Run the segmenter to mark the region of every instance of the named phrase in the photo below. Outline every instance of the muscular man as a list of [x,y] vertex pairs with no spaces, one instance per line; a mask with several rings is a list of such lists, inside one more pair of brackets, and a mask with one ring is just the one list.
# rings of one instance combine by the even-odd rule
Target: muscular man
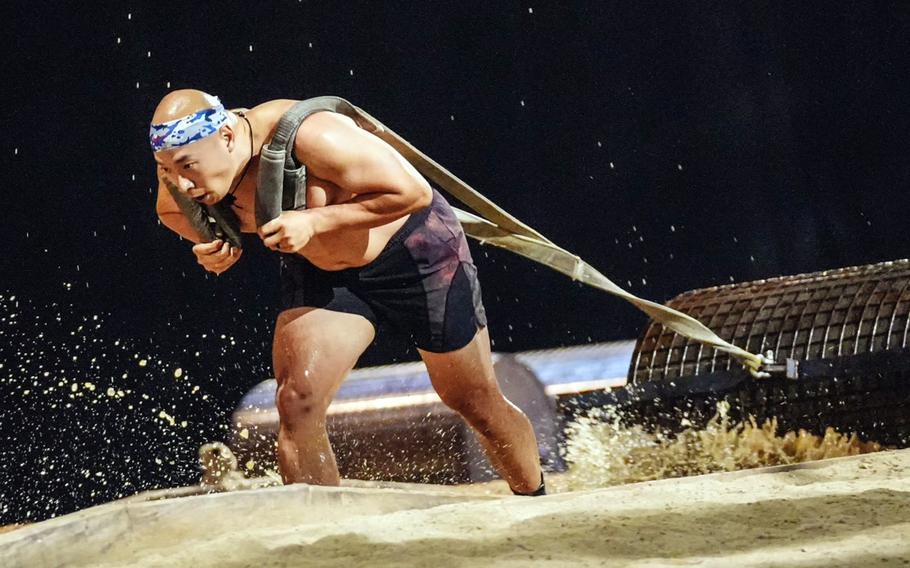
[[228,198],[243,232],[258,233],[266,247],[281,253],[282,299],[273,340],[273,364],[278,385],[276,403],[279,414],[278,461],[284,483],[339,484],[339,472],[326,434],[326,411],[341,382],[373,339],[380,321],[413,336],[438,396],[472,426],[494,467],[517,495],[545,493],[534,432],[528,418],[502,395],[495,378],[479,285],[465,236],[450,206],[398,152],[344,115],[320,111],[303,120],[293,141],[294,158],[306,165],[306,210],[287,211],[257,229],[253,211],[260,149],[269,141],[279,120],[297,101],[272,100],[247,111],[226,111],[214,97],[197,90],[178,90],[164,96],[152,117],[151,142],[160,180],[157,203],[158,216],[168,228],[197,244],[192,249],[203,268],[219,275],[239,260],[241,251],[222,241],[203,242],[166,188],[169,181],[181,194],[209,206]]

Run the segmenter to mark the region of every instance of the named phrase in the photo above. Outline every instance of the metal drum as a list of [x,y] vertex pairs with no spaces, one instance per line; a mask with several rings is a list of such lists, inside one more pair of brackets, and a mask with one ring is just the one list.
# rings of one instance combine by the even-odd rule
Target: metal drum
[[[790,358],[803,360],[824,359],[908,348],[908,316],[910,305],[910,260],[896,261],[703,289],[682,293],[667,304],[698,319],[725,339],[753,353],[773,352],[778,359]],[[637,343],[629,374],[630,382],[666,381],[681,377],[734,369],[738,365],[727,355],[688,340],[656,323],[651,323]]]
[[795,378],[754,379],[726,354],[686,339],[652,321],[636,344],[629,370],[629,385],[624,392],[586,397],[585,405],[621,404],[638,420],[655,425],[678,424],[681,416],[699,420],[711,415],[719,399],[730,401],[736,417],[753,416],[760,420],[776,417],[784,430],[806,429],[820,434],[830,425],[842,432],[856,432],[865,440],[900,446],[910,445],[910,349],[908,335],[910,307],[910,260],[895,261],[702,289],[683,293],[667,304],[700,320],[725,339],[756,354],[771,352],[778,363],[788,359],[799,372]]

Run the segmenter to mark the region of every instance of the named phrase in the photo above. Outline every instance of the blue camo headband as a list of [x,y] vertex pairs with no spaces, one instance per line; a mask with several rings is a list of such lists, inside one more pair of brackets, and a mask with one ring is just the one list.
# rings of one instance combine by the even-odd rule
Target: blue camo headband
[[150,142],[153,152],[180,147],[207,137],[217,132],[221,126],[230,121],[230,115],[217,97],[211,97],[214,106],[183,117],[159,124],[151,124],[150,129]]

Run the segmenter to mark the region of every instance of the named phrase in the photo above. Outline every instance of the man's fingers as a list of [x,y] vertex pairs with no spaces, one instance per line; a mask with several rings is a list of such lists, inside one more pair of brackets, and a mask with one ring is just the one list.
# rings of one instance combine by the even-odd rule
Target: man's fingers
[[201,264],[208,269],[231,265],[237,260],[236,257],[227,256],[221,257],[210,256],[205,262]]
[[258,229],[258,233],[260,237],[264,239],[268,236],[280,230],[283,226],[281,218],[278,217],[264,224]]
[[242,252],[242,249],[232,248],[230,254],[220,261],[209,264],[206,268],[208,270],[219,274],[229,268],[238,261]]
[[205,243],[200,243],[193,246],[194,251],[203,254],[210,254],[215,252],[221,248],[225,242],[220,239],[215,239],[217,240],[211,242]]
[[240,249],[230,246],[227,251],[223,251],[212,257],[212,258],[217,259],[215,264],[221,264],[227,262],[232,262],[236,261],[239,257]]
[[228,242],[224,241],[222,245],[216,249],[206,253],[204,249],[196,251],[200,259],[206,259],[206,262],[218,261],[229,256],[233,247]]
[[271,249],[275,249],[282,239],[282,234],[275,234],[263,239],[263,243],[266,247]]
[[212,262],[200,263],[204,269],[210,272],[219,273],[227,269],[236,262],[236,258],[232,258],[228,257],[227,259],[217,262]]
[[279,229],[281,225],[281,220],[280,216],[269,221],[261,226],[259,230],[261,233],[268,234],[272,233]]
[[213,271],[222,271],[232,265],[237,261],[233,258],[229,258],[225,260],[211,265],[208,268]]

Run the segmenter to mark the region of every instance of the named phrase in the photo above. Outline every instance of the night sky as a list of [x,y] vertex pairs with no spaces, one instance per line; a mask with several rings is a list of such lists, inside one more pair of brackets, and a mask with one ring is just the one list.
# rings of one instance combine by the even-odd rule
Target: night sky
[[[3,214],[0,295],[0,523],[44,519],[146,489],[196,482],[196,450],[202,442],[226,437],[231,411],[248,388],[271,375],[268,349],[277,305],[277,261],[251,236],[241,262],[219,278],[198,268],[189,245],[158,224],[154,211],[155,172],[147,140],[148,121],[159,98],[172,88],[196,87],[216,95],[229,107],[250,107],[270,99],[338,95],[363,108],[505,208],[636,294],[663,302],[691,288],[907,257],[908,192],[909,8],[898,3],[781,3],[772,9],[749,2],[591,2],[557,7],[542,3],[323,3],[288,1],[256,3],[20,2],[4,22],[5,105],[0,117],[0,210]],[[514,351],[634,338],[646,323],[642,315],[615,299],[508,253],[471,244],[480,274],[495,350]],[[416,359],[416,352],[399,338],[383,336],[360,361],[364,365]]]

